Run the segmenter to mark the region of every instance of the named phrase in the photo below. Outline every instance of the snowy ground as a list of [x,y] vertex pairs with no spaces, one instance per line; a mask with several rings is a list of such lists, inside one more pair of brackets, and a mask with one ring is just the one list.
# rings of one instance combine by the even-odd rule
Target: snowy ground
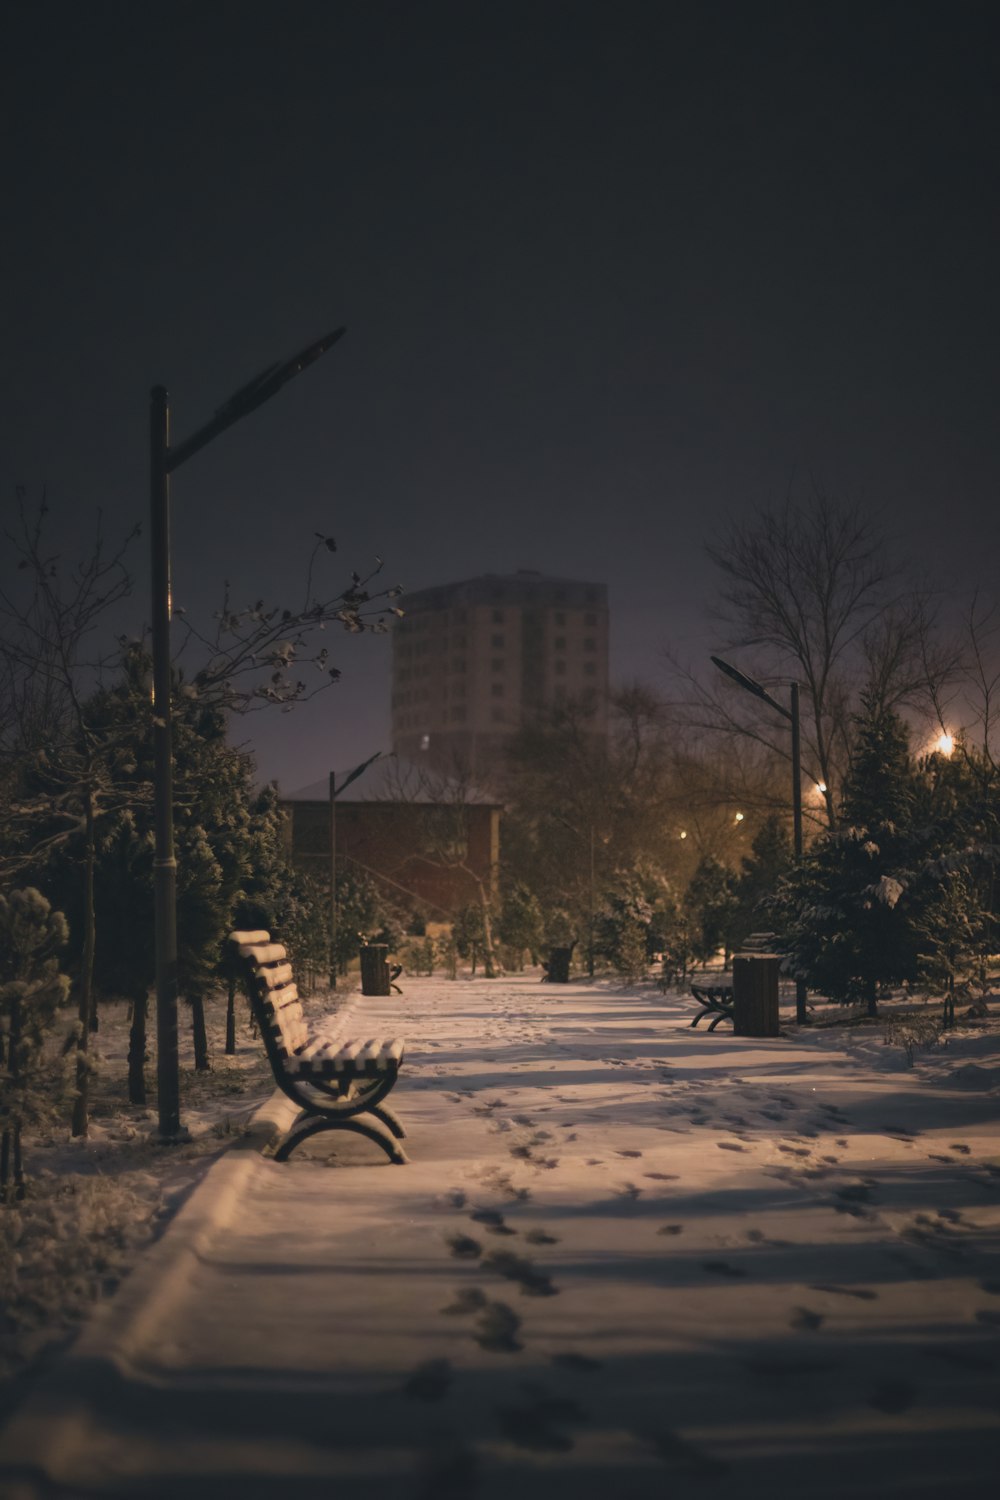
[[328,1491],[367,1479],[389,1500],[547,1497],[560,1481],[582,1496],[753,1495],[992,1496],[1000,1450],[1000,1026],[994,1014],[909,1057],[896,1026],[816,1028],[761,1042],[690,1028],[691,1001],[602,982],[561,987],[520,976],[496,981],[406,980],[403,996],[355,1002],[353,1020],[411,1041],[393,1103],[408,1129],[409,1166],[391,1167],[369,1142],[328,1136],[283,1167],[244,1150],[224,1154],[120,1290],[22,1402],[0,1441],[0,1493],[29,1497],[44,1473],[57,1495],[274,1496],[301,1479]]

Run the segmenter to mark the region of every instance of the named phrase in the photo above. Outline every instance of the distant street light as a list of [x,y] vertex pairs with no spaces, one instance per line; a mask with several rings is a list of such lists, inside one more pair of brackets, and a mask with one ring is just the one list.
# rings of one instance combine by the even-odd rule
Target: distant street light
[[[798,682],[792,682],[790,688],[790,707],[786,708],[771,696],[764,687],[732,665],[713,655],[710,659],[716,667],[745,690],[766,702],[791,723],[793,838],[795,859],[801,861],[803,851],[799,687]],[[796,1019],[799,1024],[807,1023],[806,1000],[806,988],[803,981],[796,979]]]
[[172,1141],[180,1137],[178,1037],[178,987],[176,905],[177,872],[173,831],[170,623],[171,615],[170,519],[170,474],[227,428],[271,398],[283,386],[335,344],[346,330],[340,327],[284,362],[272,364],[231,396],[200,429],[178,446],[171,448],[169,398],[166,387],[156,385],[151,392],[150,428],[151,452],[151,580],[155,834],[154,897],[157,1016],[157,1065],[159,1132],[161,1140]]

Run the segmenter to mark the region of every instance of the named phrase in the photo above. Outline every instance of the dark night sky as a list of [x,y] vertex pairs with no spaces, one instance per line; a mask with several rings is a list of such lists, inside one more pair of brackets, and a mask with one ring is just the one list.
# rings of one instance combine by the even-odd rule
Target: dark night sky
[[[0,93],[5,113],[0,478],[6,506],[17,484],[47,490],[70,549],[100,504],[112,531],[145,516],[148,387],[169,385],[180,439],[257,370],[342,321],[349,334],[322,362],[178,472],[174,485],[175,602],[211,611],[227,575],[240,598],[297,596],[313,530],[333,530],[345,569],[384,554],[387,580],[411,588],[520,566],[609,582],[616,675],[662,679],[664,644],[700,658],[709,640],[706,541],[729,518],[816,480],[873,510],[907,555],[959,590],[996,575],[998,551],[998,10],[992,3],[763,3],[336,3],[10,3],[5,11]],[[262,773],[294,788],[387,745],[388,643],[337,638],[344,683],[295,714],[248,723]],[[146,551],[137,554],[136,626],[146,612]]]

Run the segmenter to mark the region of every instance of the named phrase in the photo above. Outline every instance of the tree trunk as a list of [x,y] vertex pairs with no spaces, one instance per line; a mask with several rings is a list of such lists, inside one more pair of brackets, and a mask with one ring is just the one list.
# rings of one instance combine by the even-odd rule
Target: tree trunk
[[877,1017],[877,986],[875,980],[866,980],[864,990],[867,1015],[872,1018]]
[[[8,1202],[12,1163],[16,1197],[23,1197],[23,1174],[21,1169],[20,1121],[16,1114],[6,1119],[0,1141],[0,1202]],[[7,1063],[11,1079],[16,1080],[18,1073],[18,1060],[21,1026],[21,1012],[20,1001],[15,998],[12,1007],[10,1031],[7,1041]],[[0,1036],[0,1065],[3,1061],[2,1036]]]
[[79,1032],[77,1045],[76,1094],[72,1115],[71,1133],[73,1137],[87,1136],[88,1132],[89,1070],[88,1044],[91,1025],[95,936],[94,872],[95,858],[93,794],[88,787],[85,804],[86,838],[84,899],[84,937],[81,964],[78,1012]]
[[136,996],[133,1003],[128,1056],[128,1097],[131,1104],[144,1105],[147,1101],[144,1067],[146,1059],[146,1031],[148,998],[145,992],[140,996]]
[[236,1050],[235,1037],[235,1004],[236,982],[235,977],[231,976],[228,981],[227,1011],[226,1018],[225,1053],[228,1056],[234,1055]]
[[190,1001],[192,1013],[192,1030],[196,1071],[210,1071],[210,1065],[203,994],[198,993],[191,997]]

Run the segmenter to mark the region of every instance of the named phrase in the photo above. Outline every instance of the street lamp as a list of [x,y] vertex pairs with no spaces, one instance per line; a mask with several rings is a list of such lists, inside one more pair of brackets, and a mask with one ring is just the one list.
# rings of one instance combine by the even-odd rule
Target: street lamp
[[278,390],[336,343],[346,330],[340,327],[285,361],[272,364],[232,395],[203,426],[182,443],[171,448],[169,398],[166,387],[154,386],[151,392],[150,425],[151,485],[151,578],[155,835],[154,900],[157,1015],[157,1063],[159,1130],[161,1140],[172,1141],[181,1136],[179,1104],[177,933],[176,921],[176,863],[173,832],[170,624],[171,611],[170,552],[170,474],[227,428],[271,398]]
[[[745,690],[764,701],[791,723],[793,835],[795,859],[801,860],[803,849],[799,688],[798,683],[793,681],[790,687],[790,705],[788,709],[772,697],[763,686],[730,664],[713,655],[710,659],[716,667]],[[796,979],[796,1019],[799,1024],[807,1023],[806,1002],[806,988],[803,981]]]

